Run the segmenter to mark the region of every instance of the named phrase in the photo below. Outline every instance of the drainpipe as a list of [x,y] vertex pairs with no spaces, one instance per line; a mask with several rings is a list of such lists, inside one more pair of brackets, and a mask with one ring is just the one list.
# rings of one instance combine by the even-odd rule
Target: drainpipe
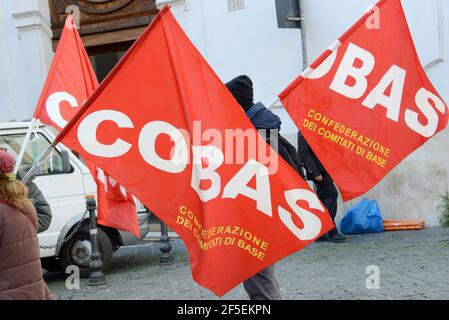
[[[297,20],[301,21],[301,29],[300,27],[301,33],[302,52],[303,62],[302,71],[306,69],[308,66],[307,44],[306,37],[305,19],[304,14],[304,8],[303,4],[304,0],[298,0],[299,4],[300,11],[299,13],[299,17],[287,17],[287,19],[290,19],[294,21]],[[278,107],[281,106],[280,101],[278,97],[276,97],[276,98],[272,103],[268,105],[268,109],[273,109]]]
[[299,2],[300,13],[301,25],[301,36],[302,48],[303,66],[303,70],[305,70],[308,66],[307,44],[306,30],[305,25],[304,6],[304,0],[298,0]]

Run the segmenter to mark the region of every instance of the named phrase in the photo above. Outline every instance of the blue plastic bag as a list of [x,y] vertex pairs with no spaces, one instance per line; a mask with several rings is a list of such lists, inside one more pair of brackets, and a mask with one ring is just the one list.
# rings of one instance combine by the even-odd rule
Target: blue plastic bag
[[383,232],[384,228],[380,211],[376,200],[363,199],[362,201],[353,207],[346,213],[341,221],[340,226],[340,231],[344,234],[363,234],[370,233]]

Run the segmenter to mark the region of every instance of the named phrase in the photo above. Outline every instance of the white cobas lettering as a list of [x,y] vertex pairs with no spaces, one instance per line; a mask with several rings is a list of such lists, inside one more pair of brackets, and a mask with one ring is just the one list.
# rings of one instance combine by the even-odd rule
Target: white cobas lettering
[[63,102],[67,102],[70,106],[74,108],[78,108],[78,102],[74,96],[66,92],[60,91],[62,92],[55,92],[48,96],[45,107],[46,107],[47,114],[54,123],[61,128],[64,128],[68,122],[68,121],[63,118],[61,111],[60,104]]
[[[355,100],[359,99],[366,95],[362,103],[363,106],[369,109],[373,109],[379,106],[386,109],[386,117],[396,123],[400,123],[401,108],[405,108],[403,121],[408,128],[426,138],[434,136],[438,128],[439,119],[438,112],[443,115],[447,112],[447,108],[442,100],[436,95],[425,88],[420,88],[415,95],[415,104],[418,112],[409,108],[412,106],[406,106],[402,103],[407,76],[407,71],[396,65],[392,65],[372,90],[367,92],[369,83],[368,78],[375,68],[376,62],[375,56],[370,52],[352,43],[350,43],[338,67],[335,75],[330,85],[331,90],[347,98]],[[328,74],[335,63],[338,50],[337,48],[321,65],[310,73],[307,77],[312,80],[321,78]],[[386,93],[390,87],[390,93]]]
[[[289,231],[301,241],[307,241],[312,240],[319,236],[322,226],[320,218],[311,211],[305,209],[298,205],[299,200],[307,203],[309,208],[324,213],[324,208],[315,194],[307,189],[295,189],[286,191],[284,196],[289,207],[288,209],[272,202],[269,170],[266,166],[251,158],[226,184],[223,190],[222,198],[236,199],[240,195],[255,201],[257,210],[263,214],[273,218],[273,208],[277,209],[280,219]],[[169,123],[162,121],[152,121],[143,126],[138,136],[138,147],[141,157],[147,164],[164,172],[175,174],[180,173],[187,169],[190,157],[188,145],[184,136],[181,131]],[[78,127],[78,139],[85,151],[94,156],[110,158],[117,158],[124,155],[132,148],[132,144],[117,137],[114,143],[107,145],[99,142],[97,138],[98,127],[105,121],[111,121],[121,128],[135,128],[130,118],[122,112],[110,110],[100,110],[92,113],[82,120]],[[201,201],[206,202],[217,198],[221,192],[221,178],[217,170],[224,163],[224,156],[222,150],[213,146],[192,146],[192,167],[191,186],[196,192]],[[160,135],[168,135],[174,145],[170,159],[164,159],[158,153],[156,146],[156,141]],[[298,227],[293,220],[293,214],[303,222],[303,228]],[[209,187],[205,190],[200,187],[202,181],[209,181]],[[255,190],[247,184],[254,178],[256,182]],[[208,165],[203,167],[203,160]]]

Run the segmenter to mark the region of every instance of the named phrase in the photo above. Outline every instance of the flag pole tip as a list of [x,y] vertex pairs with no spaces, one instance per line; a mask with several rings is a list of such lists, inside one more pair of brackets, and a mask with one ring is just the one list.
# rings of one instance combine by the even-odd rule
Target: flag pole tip
[[165,11],[170,11],[171,7],[169,4],[165,4],[161,10],[160,9],[160,13],[167,12]]

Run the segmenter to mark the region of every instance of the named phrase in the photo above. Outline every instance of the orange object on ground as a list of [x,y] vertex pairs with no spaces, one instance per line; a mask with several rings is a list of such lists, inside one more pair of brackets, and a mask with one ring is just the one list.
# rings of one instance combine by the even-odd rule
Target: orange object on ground
[[391,231],[412,230],[421,230],[425,228],[425,222],[422,220],[413,221],[387,220],[383,220],[384,230],[387,231]]

